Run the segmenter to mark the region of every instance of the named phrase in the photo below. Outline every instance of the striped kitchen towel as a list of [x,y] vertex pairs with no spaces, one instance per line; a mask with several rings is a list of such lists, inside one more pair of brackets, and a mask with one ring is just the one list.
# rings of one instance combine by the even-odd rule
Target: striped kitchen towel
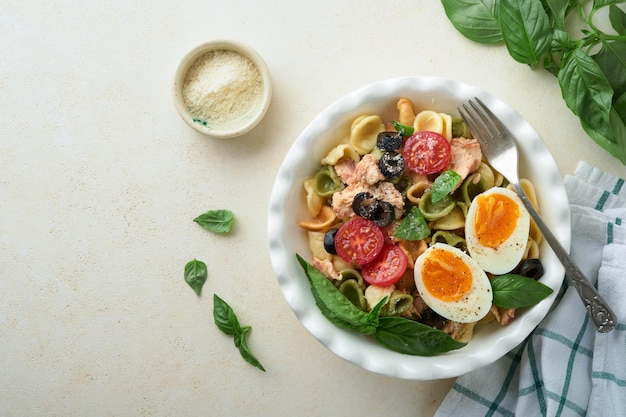
[[459,377],[434,417],[455,416],[587,416],[594,417],[626,415],[626,185],[624,179],[613,176],[585,162],[579,162],[574,175],[565,177],[565,186],[571,209],[572,238],[570,254],[585,274],[593,280],[600,293],[611,306],[618,318],[618,324],[613,331],[603,334],[597,333],[580,301],[574,288],[566,286],[553,310],[523,343],[493,364]]

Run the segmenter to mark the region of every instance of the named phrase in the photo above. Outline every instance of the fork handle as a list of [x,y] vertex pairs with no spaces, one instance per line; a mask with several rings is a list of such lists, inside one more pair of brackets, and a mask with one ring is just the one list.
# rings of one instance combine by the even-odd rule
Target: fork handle
[[593,321],[598,332],[605,333],[611,331],[616,325],[616,320],[615,315],[608,305],[580,269],[574,262],[556,238],[549,229],[533,206],[519,183],[513,184],[517,193],[533,219],[558,258],[565,268],[565,272],[569,282],[575,288]]

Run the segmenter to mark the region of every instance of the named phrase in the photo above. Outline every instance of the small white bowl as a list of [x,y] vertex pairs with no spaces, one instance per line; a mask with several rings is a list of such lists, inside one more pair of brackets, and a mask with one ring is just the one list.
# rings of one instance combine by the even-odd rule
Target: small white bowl
[[309,217],[302,183],[316,172],[323,157],[349,133],[350,125],[356,116],[367,114],[379,114],[385,121],[397,118],[396,102],[399,97],[409,97],[419,110],[428,109],[458,115],[457,107],[471,98],[478,97],[513,131],[520,153],[520,174],[533,182],[537,192],[542,217],[564,246],[569,247],[571,234],[569,204],[560,173],[550,153],[537,133],[515,110],[497,98],[476,87],[439,77],[403,77],[373,83],[342,97],[315,117],[294,142],[277,174],[270,200],[268,219],[268,229],[270,256],[277,279],[285,298],[302,324],[323,344],[339,356],[369,371],[395,377],[417,380],[430,380],[455,377],[492,363],[521,343],[547,314],[563,282],[564,268],[546,243],[541,244],[540,255],[545,271],[542,282],[554,290],[553,294],[531,308],[520,310],[513,321],[505,327],[495,323],[477,326],[472,340],[462,348],[432,357],[414,356],[399,353],[386,349],[371,337],[366,337],[334,325],[322,315],[311,293],[310,285],[296,258],[296,252],[311,262],[310,249],[306,232],[297,225],[298,221]]
[[[180,116],[190,127],[203,134],[216,138],[233,138],[247,133],[260,122],[268,110],[271,101],[272,91],[271,80],[268,67],[260,55],[252,48],[242,43],[226,40],[214,40],[206,42],[195,47],[183,57],[176,71],[173,86],[173,97],[175,106]],[[259,72],[261,80],[260,92],[253,97],[244,110],[240,110],[232,117],[225,115],[218,121],[205,119],[191,114],[183,89],[188,72],[194,63],[207,54],[214,51],[231,51],[249,59]],[[215,80],[215,87],[225,80]],[[212,80],[203,80],[210,84]],[[219,76],[227,75],[220,72]]]

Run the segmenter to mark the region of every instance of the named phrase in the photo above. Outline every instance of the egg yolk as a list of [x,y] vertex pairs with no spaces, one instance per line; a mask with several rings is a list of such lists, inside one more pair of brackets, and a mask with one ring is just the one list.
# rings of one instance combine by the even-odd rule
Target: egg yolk
[[470,268],[455,254],[442,249],[434,249],[431,253],[424,261],[422,267],[422,280],[426,289],[436,298],[446,302],[456,301],[462,298],[472,287],[472,274]]
[[499,194],[479,195],[478,198],[476,212],[474,219],[474,227],[478,241],[483,246],[491,248],[496,248],[508,239],[513,233],[516,227],[519,214],[519,207],[510,197]]

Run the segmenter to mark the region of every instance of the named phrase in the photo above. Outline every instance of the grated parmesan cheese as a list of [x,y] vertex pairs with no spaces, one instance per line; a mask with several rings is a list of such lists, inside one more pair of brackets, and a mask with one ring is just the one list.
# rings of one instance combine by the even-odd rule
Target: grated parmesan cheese
[[218,50],[206,53],[196,60],[189,69],[183,83],[183,98],[186,106],[194,121],[207,125],[222,124],[245,116],[259,98],[262,92],[263,80],[259,71],[250,60],[237,52],[229,50]]

